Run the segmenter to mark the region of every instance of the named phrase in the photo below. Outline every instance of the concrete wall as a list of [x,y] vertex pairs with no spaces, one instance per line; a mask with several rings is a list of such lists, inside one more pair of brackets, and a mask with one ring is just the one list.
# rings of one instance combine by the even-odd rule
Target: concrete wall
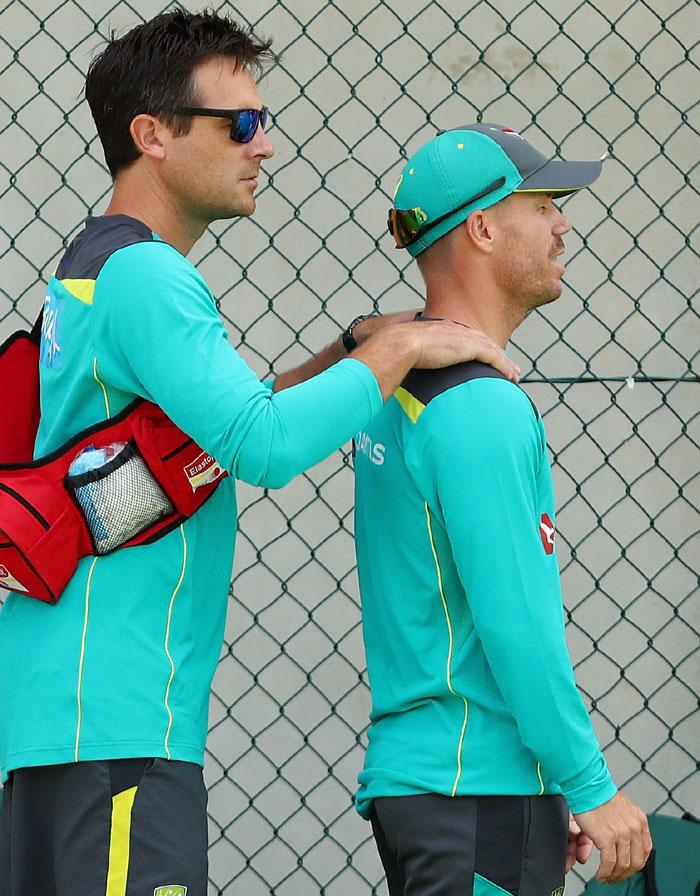
[[[418,273],[384,233],[385,212],[404,157],[436,131],[484,116],[519,130],[545,151],[576,159],[610,154],[598,183],[563,204],[576,229],[567,238],[566,295],[525,321],[512,347],[547,426],[559,504],[559,556],[570,620],[568,635],[580,686],[594,706],[593,719],[614,775],[647,810],[700,812],[700,782],[694,758],[700,733],[697,697],[698,383],[681,382],[697,354],[697,190],[689,180],[698,159],[697,50],[700,8],[693,2],[520,2],[321,0],[245,2],[218,6],[251,23],[283,54],[260,88],[276,119],[270,135],[278,153],[266,167],[255,218],[214,224],[192,255],[217,295],[234,344],[260,375],[295,364],[329,340],[357,313],[420,305]],[[352,546],[352,472],[344,450],[280,492],[268,494],[240,485],[241,519],[227,634],[214,687],[207,769],[211,818],[211,893],[353,896],[385,892],[368,828],[350,809],[369,708]],[[0,339],[35,316],[63,245],[87,214],[100,214],[111,186],[82,91],[87,64],[111,27],[120,30],[160,11],[162,3],[65,2],[4,0],[0,13]],[[581,883],[572,876],[566,896],[580,892]],[[634,375],[665,381],[624,383]]]

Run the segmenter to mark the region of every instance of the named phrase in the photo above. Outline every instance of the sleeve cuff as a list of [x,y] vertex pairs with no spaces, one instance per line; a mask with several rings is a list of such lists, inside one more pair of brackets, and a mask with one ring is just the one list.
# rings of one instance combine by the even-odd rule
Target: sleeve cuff
[[585,769],[574,777],[564,782],[560,782],[560,787],[572,813],[576,814],[597,808],[612,799],[617,790],[610,774],[603,753],[598,750],[598,753]]

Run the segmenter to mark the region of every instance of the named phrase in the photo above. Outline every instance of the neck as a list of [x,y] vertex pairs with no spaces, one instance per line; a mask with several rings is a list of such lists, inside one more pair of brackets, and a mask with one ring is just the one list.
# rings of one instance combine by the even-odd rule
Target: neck
[[119,174],[115,181],[112,197],[104,215],[124,214],[137,219],[143,222],[163,240],[178,250],[185,257],[206,229],[207,222],[195,221],[184,214],[173,197],[160,182],[144,173],[129,168]]
[[512,334],[524,318],[524,314],[496,290],[474,282],[467,283],[451,278],[448,273],[426,280],[427,289],[424,316],[449,319],[481,331],[504,349]]

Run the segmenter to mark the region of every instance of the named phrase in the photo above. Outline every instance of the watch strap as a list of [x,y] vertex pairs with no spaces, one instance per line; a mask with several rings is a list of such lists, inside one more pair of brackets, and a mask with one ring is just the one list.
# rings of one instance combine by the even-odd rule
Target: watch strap
[[368,318],[371,315],[359,315],[354,318],[342,334],[342,343],[348,353],[351,353],[357,346],[357,342],[353,335],[353,331],[356,325]]

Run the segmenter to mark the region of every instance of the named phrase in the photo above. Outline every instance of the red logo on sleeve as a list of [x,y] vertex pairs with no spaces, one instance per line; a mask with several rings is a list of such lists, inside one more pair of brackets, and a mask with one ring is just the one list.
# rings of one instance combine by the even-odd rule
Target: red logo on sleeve
[[555,528],[548,514],[543,512],[539,526],[540,534],[544,549],[547,555],[551,555],[554,551],[555,533]]

